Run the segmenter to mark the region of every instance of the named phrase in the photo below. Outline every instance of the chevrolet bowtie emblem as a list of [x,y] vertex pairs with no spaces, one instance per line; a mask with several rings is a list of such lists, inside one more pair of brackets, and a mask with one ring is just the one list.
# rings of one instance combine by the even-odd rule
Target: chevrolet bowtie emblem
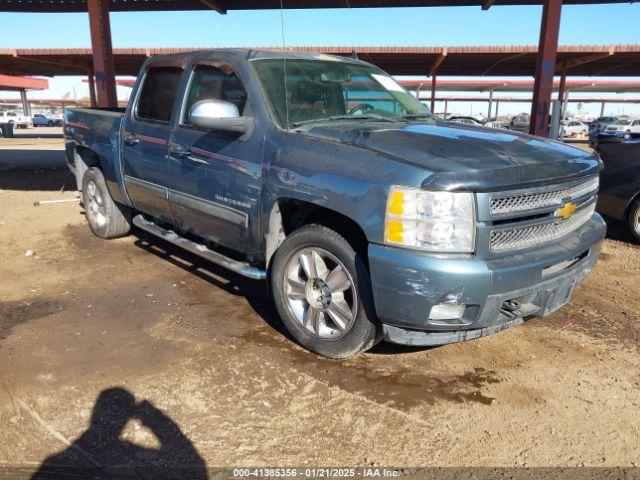
[[575,204],[571,202],[567,202],[560,208],[555,212],[555,216],[561,218],[565,220],[569,219],[573,215],[577,208]]

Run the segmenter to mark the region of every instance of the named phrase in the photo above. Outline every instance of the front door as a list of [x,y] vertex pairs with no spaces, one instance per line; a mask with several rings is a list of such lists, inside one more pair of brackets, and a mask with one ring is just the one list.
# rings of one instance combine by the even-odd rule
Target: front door
[[168,200],[168,192],[167,157],[171,117],[181,79],[185,68],[178,66],[156,66],[152,64],[144,73],[137,97],[134,101],[133,108],[128,111],[123,134],[123,149],[124,175],[127,192],[134,207],[142,212],[150,215],[161,221],[172,222],[173,217]]
[[179,121],[171,139],[170,151],[168,164],[170,181],[169,200],[178,225],[180,229],[240,252],[246,251],[251,212],[257,212],[260,188],[262,140],[249,132],[242,135],[212,130],[199,129],[189,122],[189,113],[193,105],[204,100],[223,100],[235,104],[240,115],[251,115],[246,91],[240,79],[229,65],[223,62],[210,60],[195,64],[186,89]]

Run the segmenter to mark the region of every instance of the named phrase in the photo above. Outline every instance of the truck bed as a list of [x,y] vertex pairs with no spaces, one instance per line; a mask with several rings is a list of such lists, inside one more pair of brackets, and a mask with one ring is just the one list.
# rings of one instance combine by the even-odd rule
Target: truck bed
[[[71,170],[75,172],[77,168],[78,154],[84,151],[91,152],[92,158],[83,159],[89,167],[93,161],[100,165],[112,197],[117,201],[127,204],[128,203],[124,190],[124,185],[121,171],[120,132],[125,113],[125,108],[107,108],[95,107],[89,108],[82,107],[78,108],[66,108],[64,115],[64,124],[67,156],[67,161]],[[82,164],[79,169],[86,168]],[[76,172],[76,176],[80,177]]]

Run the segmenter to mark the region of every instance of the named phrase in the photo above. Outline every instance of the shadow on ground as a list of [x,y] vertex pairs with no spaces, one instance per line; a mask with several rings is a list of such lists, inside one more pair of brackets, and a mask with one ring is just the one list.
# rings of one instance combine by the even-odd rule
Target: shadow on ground
[[[137,402],[134,396],[124,388],[115,387],[102,391],[96,401],[93,411],[89,428],[66,449],[47,458],[32,477],[32,480],[52,480],[84,478],[99,479],[152,479],[156,480],[187,478],[195,480],[203,480],[208,478],[205,462],[192,443],[175,422],[151,403],[145,400]],[[123,434],[128,423],[133,421],[139,423],[155,436],[158,447],[144,447],[125,438]]]
[[[281,321],[274,304],[266,282],[253,280],[236,274],[146,232],[137,229],[133,232],[137,238],[134,244],[138,247],[204,280],[214,286],[234,295],[241,296],[245,298],[252,309],[273,330],[291,342],[296,342]],[[394,355],[428,350],[435,347],[416,347],[393,344],[383,341],[368,352],[381,355]]]
[[64,138],[62,127],[43,127],[45,128],[23,129],[14,129],[14,138],[36,139],[39,138]]
[[35,149],[29,150],[7,149],[0,149],[0,189],[11,190],[39,190],[66,191],[75,190],[75,179],[66,165],[64,151],[58,150],[41,150]]
[[637,244],[629,229],[627,222],[622,221],[614,219],[610,217],[603,217],[607,226],[607,238],[632,244]]

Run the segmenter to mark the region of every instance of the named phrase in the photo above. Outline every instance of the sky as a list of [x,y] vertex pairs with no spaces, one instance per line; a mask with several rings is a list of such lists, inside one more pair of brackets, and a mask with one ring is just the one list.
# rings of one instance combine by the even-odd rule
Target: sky
[[[538,44],[542,8],[538,6],[495,6],[484,12],[478,7],[294,10],[284,10],[284,41],[286,45],[328,46],[332,45],[417,46],[532,45]],[[280,11],[232,11],[225,15],[207,11],[192,12],[144,12],[111,14],[113,47],[186,47],[279,46],[283,43]],[[640,44],[640,4],[624,4],[563,6],[559,44]],[[88,15],[84,13],[31,14],[0,13],[0,48],[73,48],[90,47]],[[29,93],[33,97],[60,97],[67,93],[78,98],[88,96],[87,85],[78,77],[55,77],[49,81],[50,91]],[[462,102],[453,105],[459,114],[479,113],[486,110],[486,104]],[[640,114],[640,106],[610,104],[610,114]],[[501,113],[516,113],[530,109],[526,103],[501,104]],[[599,105],[585,105],[583,112],[599,114]],[[118,96],[125,99],[131,89],[119,87]],[[2,91],[1,97],[10,98],[10,94]],[[448,95],[462,96],[448,91]],[[443,108],[436,104],[436,111]]]

